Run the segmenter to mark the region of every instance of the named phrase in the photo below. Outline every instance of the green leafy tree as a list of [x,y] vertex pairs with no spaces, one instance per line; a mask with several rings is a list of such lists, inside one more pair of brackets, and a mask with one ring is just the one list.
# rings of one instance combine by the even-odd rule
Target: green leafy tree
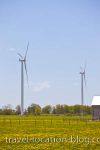
[[64,105],[63,107],[64,111],[64,114],[68,114],[69,112],[69,106],[68,105]]
[[52,106],[50,105],[46,105],[46,106],[42,108],[42,113],[46,114],[50,114],[52,111]]
[[64,112],[63,105],[58,104],[57,106],[56,104],[56,114],[63,114]]
[[20,105],[17,105],[15,109],[17,115],[18,113],[18,115],[21,114],[21,109]]
[[79,115],[81,112],[81,106],[77,104],[78,105],[74,105],[73,107],[74,111],[74,114]]
[[52,109],[52,114],[56,114],[56,109],[54,105]]
[[15,113],[15,111],[13,110],[11,105],[9,103],[7,106],[3,106],[2,109],[2,113],[5,115],[11,115]]
[[41,107],[37,104],[31,104],[27,109],[28,114],[32,114],[39,115],[41,114]]

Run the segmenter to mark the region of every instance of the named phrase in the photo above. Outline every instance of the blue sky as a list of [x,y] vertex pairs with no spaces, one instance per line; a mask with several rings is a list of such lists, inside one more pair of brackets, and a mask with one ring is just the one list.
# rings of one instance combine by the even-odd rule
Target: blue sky
[[87,85],[84,89],[84,103],[90,105],[94,95],[100,95],[100,32],[100,0],[48,0],[8,0],[1,0],[0,3],[0,106],[10,104],[14,107],[18,104],[20,104],[20,62],[17,60],[19,59],[17,54],[19,51],[23,56],[26,50],[27,43],[29,40],[29,50],[27,58],[27,66],[29,78],[29,89],[27,85],[26,78],[25,76],[25,101],[24,103],[25,107],[32,103],[36,103],[42,106],[49,104],[55,105],[60,103],[61,104],[66,104],[71,105],[76,104],[80,104],[81,100],[80,85],[80,66],[84,66],[87,61],[86,74]]

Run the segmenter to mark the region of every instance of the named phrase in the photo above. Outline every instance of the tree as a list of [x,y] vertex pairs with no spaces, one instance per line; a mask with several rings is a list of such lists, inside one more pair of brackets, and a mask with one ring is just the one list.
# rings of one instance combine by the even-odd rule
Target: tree
[[88,115],[86,114],[90,115],[91,113],[91,106],[84,105],[83,108],[84,114],[85,114]]
[[0,115],[3,115],[3,112],[1,108],[0,109]]
[[56,114],[56,109],[54,105],[52,109],[52,114]]
[[57,106],[56,104],[56,114],[63,114],[64,112],[63,105],[58,104]]
[[32,114],[39,115],[41,114],[41,107],[37,104],[31,104],[27,109],[28,114]]
[[64,115],[65,114],[69,113],[69,106],[68,105],[64,105],[63,107],[64,111]]
[[19,114],[17,115],[21,114],[21,109],[20,105],[17,105],[15,109],[16,110],[16,114]]
[[5,115],[10,115],[15,113],[15,111],[13,110],[11,105],[9,103],[7,106],[3,106],[2,109],[2,113]]
[[69,112],[70,114],[74,114],[74,106],[69,106]]
[[42,113],[46,114],[50,114],[52,111],[52,106],[50,105],[46,105],[46,106],[42,108]]
[[77,104],[78,105],[74,105],[74,114],[78,114],[77,115],[81,113],[81,106]]

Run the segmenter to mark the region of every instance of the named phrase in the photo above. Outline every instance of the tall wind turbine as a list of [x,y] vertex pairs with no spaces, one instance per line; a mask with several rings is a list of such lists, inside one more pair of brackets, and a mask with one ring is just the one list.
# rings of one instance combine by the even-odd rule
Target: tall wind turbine
[[28,76],[26,64],[27,52],[28,52],[29,42],[28,43],[25,55],[24,58],[19,52],[18,54],[20,58],[19,59],[20,63],[21,61],[21,115],[25,114],[24,113],[24,68],[25,66],[25,70],[27,79],[27,84],[28,82]]
[[[80,76],[81,74],[81,104],[83,107],[84,103],[84,82],[86,87],[86,81],[85,77],[86,71],[86,63],[84,69],[81,67]],[[83,111],[82,109],[82,113],[83,115]]]

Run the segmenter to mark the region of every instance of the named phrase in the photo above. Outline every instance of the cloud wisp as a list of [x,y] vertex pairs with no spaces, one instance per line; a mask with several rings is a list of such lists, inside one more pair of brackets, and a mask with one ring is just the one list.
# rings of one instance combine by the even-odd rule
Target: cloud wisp
[[41,82],[37,84],[33,87],[33,91],[36,92],[40,92],[45,90],[49,88],[50,88],[50,84],[49,81],[43,81],[45,82]]
[[9,51],[11,52],[15,52],[17,50],[14,48],[10,48]]

